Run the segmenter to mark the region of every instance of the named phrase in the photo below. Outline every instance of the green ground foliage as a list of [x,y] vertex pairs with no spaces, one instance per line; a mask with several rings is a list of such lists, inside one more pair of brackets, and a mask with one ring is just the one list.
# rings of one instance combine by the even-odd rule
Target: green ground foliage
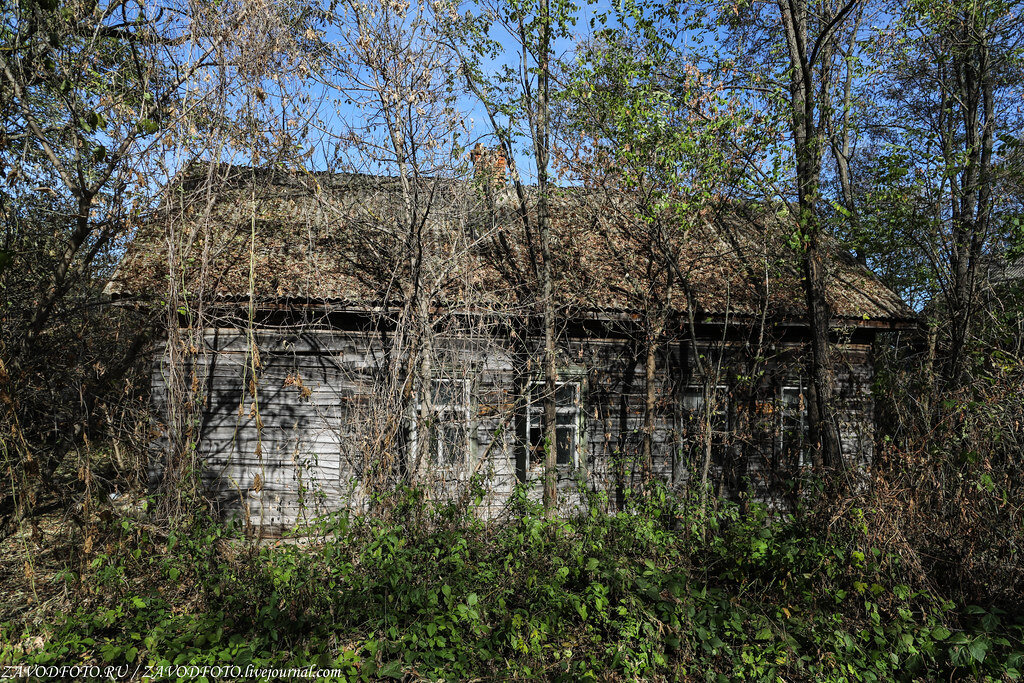
[[709,512],[659,489],[642,495],[627,513],[601,513],[600,500],[570,519],[551,520],[521,496],[510,521],[488,525],[455,508],[429,510],[413,491],[387,522],[371,516],[333,518],[305,540],[255,543],[228,526],[201,521],[168,535],[130,519],[113,519],[99,548],[75,571],[66,571],[52,579],[86,602],[44,625],[23,614],[0,625],[0,662],[7,664],[79,663],[149,665],[319,666],[343,669],[348,680],[505,680],[806,680],[863,681],[961,679],[1017,680],[1024,663],[1024,620],[997,607],[958,604],[907,578],[914,576],[894,548],[875,545],[875,511],[856,507],[823,516],[809,510],[775,518],[763,507],[722,502]]

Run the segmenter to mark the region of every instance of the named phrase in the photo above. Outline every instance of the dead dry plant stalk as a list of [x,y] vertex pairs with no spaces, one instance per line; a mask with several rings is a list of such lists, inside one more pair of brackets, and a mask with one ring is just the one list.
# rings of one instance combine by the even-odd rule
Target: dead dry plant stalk
[[[290,109],[301,104],[288,96],[288,87],[298,87],[305,60],[292,19],[270,5],[258,2],[233,6],[230,11],[215,15],[197,8],[202,32],[192,37],[210,47],[196,58],[195,78],[188,80],[179,110],[182,114],[173,129],[170,163],[177,173],[168,177],[160,208],[160,218],[167,227],[166,245],[168,284],[165,301],[165,340],[160,368],[165,388],[162,409],[164,419],[163,462],[155,468],[161,472],[159,514],[166,520],[185,520],[208,506],[201,477],[203,462],[199,437],[207,396],[209,340],[205,332],[219,324],[236,325],[239,321],[218,320],[211,311],[217,293],[213,286],[219,274],[208,272],[216,231],[218,202],[228,193],[229,167],[220,160],[243,153],[255,176],[257,167],[295,164],[298,154],[290,143],[297,120],[289,118]],[[256,263],[260,249],[256,223],[258,181],[253,176],[250,188],[249,295],[249,358],[242,381],[259,420],[259,367],[258,342],[254,330]],[[279,96],[271,101],[264,92],[273,84]],[[248,490],[253,482],[235,482],[235,488]]]

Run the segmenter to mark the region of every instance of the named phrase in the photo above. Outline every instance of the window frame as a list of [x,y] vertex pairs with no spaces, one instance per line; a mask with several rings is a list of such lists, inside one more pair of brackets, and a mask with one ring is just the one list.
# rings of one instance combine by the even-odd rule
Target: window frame
[[[572,471],[580,467],[580,459],[584,446],[585,424],[584,420],[585,414],[584,408],[585,384],[583,375],[574,373],[561,374],[556,383],[556,468],[560,470]],[[542,378],[529,380],[526,389],[525,432],[526,456],[526,468],[528,472],[535,465],[534,453],[538,451],[544,432],[544,392],[547,382]],[[570,456],[568,462],[557,462],[557,439],[558,430],[565,427],[571,427]],[[567,386],[575,386],[572,406],[558,405],[559,391]],[[562,415],[572,415],[569,425],[560,425],[558,417]],[[540,431],[535,444],[534,437],[535,429]],[[534,417],[538,419],[534,426]]]
[[[778,388],[778,411],[777,436],[775,440],[777,453],[781,459],[787,455],[787,431],[786,420],[793,417],[794,411],[797,421],[796,428],[801,436],[796,451],[796,467],[802,469],[811,465],[809,447],[809,418],[807,400],[807,386],[802,375],[794,378],[786,378]],[[795,412],[792,403],[786,400],[786,392],[796,392],[797,400]]]
[[[430,415],[423,425],[426,436],[430,441],[429,456],[421,466],[437,470],[454,470],[467,464],[471,443],[471,420],[472,416],[471,397],[471,380],[467,377],[458,377],[436,376],[431,378],[429,388],[431,394]],[[445,459],[445,446],[450,444],[441,437],[443,426],[448,423],[459,424],[463,443],[457,445],[461,457],[454,459]],[[437,398],[441,393],[437,387],[444,383],[458,383],[462,384],[461,403],[438,403]],[[419,399],[416,405],[416,418],[413,423],[412,436],[413,453],[417,452],[421,422],[419,418],[424,404]]]
[[[732,425],[728,385],[722,384],[709,385],[711,396],[721,396],[721,400],[717,401],[715,408],[712,412],[712,427],[711,436],[712,456],[711,461],[713,465],[720,466],[724,464],[731,444],[726,441],[733,430]],[[705,384],[684,384],[680,393],[680,402],[684,414],[703,414],[703,405],[705,398]],[[693,408],[687,405],[691,396],[695,399]],[[723,425],[724,429],[715,429],[715,423]],[[717,434],[721,440],[717,445],[714,439]],[[693,443],[691,447],[699,444]]]

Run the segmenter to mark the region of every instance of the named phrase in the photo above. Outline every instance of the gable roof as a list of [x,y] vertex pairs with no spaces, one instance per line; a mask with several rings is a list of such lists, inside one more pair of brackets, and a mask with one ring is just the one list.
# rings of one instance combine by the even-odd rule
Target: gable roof
[[[412,226],[399,220],[406,208],[398,179],[354,174],[296,173],[222,166],[226,181],[213,192],[191,174],[173,184],[157,218],[139,228],[105,291],[116,299],[158,299],[168,283],[168,237],[173,228],[182,262],[176,276],[192,297],[248,301],[251,287],[255,302],[267,304],[298,300],[342,308],[396,307],[410,295],[412,264],[404,247],[410,228],[416,230],[428,256],[418,282],[426,288],[434,306],[505,312],[531,306],[530,293],[535,290],[533,247],[505,187],[489,191],[462,180],[422,180],[413,200],[430,206],[427,220]],[[559,190],[551,201],[553,251],[556,300],[566,313],[631,313],[662,300],[674,310],[712,316],[766,314],[775,320],[801,320],[805,310],[798,257],[788,243],[784,221],[757,208],[727,201],[678,219],[640,221],[628,201],[602,199],[591,191]],[[832,239],[826,239],[827,296],[835,318],[855,324],[902,326],[914,322],[915,312]],[[654,255],[673,262],[672,274],[649,266]]]

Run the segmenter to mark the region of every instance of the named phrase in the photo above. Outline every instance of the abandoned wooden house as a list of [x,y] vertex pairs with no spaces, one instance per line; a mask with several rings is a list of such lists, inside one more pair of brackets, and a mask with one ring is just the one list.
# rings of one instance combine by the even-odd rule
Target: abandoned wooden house
[[[499,515],[518,483],[540,499],[543,378],[535,244],[510,189],[459,181],[417,181],[356,175],[296,174],[236,167],[217,167],[222,182],[211,192],[196,175],[176,184],[158,219],[138,229],[107,289],[121,303],[177,305],[181,327],[158,347],[151,384],[156,413],[193,437],[210,493],[225,513],[242,513],[253,525],[291,526],[341,508],[365,508],[376,491],[399,480],[417,483],[435,499],[462,494],[471,480],[483,486],[480,514]],[[674,488],[706,483],[724,495],[763,495],[807,465],[804,349],[807,337],[798,264],[781,221],[733,201],[679,219],[639,220],[629,202],[574,188],[552,198],[553,296],[557,314],[556,444],[560,505],[574,505],[591,493],[614,509],[645,478],[658,477]],[[873,453],[872,346],[878,332],[916,326],[913,312],[867,270],[829,241],[827,297],[833,312],[837,392],[843,453],[851,462],[866,463]],[[174,402],[191,401],[192,410],[170,410]]]

